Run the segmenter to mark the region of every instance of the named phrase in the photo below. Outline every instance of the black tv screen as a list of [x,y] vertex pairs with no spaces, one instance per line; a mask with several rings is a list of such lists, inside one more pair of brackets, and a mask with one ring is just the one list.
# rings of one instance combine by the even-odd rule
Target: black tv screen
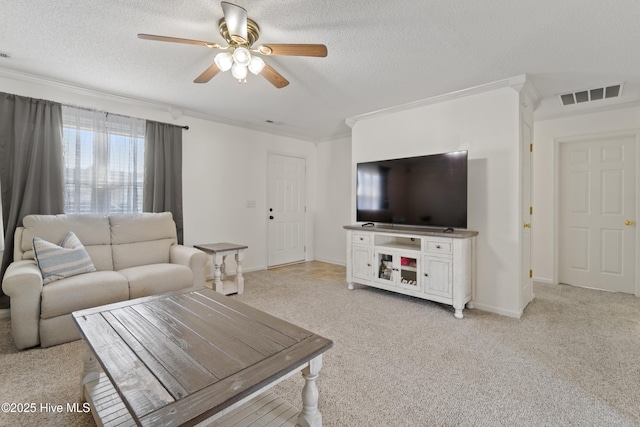
[[467,151],[454,152],[363,163],[357,163],[356,213],[357,221],[387,224],[440,227],[467,228]]

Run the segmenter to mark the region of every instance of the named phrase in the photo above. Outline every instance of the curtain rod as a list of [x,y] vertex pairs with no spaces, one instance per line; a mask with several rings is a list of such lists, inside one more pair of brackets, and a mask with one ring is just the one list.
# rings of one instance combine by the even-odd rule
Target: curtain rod
[[[107,111],[99,110],[94,109],[96,108],[87,107],[79,105],[71,104],[65,104],[61,103],[61,105],[64,105],[69,107],[76,108],[88,111],[92,111],[106,114],[107,116],[110,115],[114,115],[128,118],[135,119],[148,120],[142,118],[124,115],[115,113],[111,113]],[[189,130],[189,126],[185,125],[180,127],[184,130]],[[166,123],[164,124],[168,124],[172,125],[174,124]],[[160,123],[164,123],[162,122],[157,122]]]

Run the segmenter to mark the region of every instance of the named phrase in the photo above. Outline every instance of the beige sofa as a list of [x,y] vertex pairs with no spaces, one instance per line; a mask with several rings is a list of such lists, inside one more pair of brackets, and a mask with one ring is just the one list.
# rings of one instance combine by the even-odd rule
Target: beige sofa
[[[80,334],[71,316],[72,311],[189,287],[203,287],[205,278],[206,254],[199,250],[177,244],[175,224],[170,213],[144,213],[142,214],[105,216],[93,215],[29,215],[24,218],[23,226],[16,230],[15,237],[14,262],[8,267],[2,282],[2,289],[10,298],[12,332],[16,346],[20,349],[38,345],[45,347],[79,339]],[[34,236],[58,244],[70,231],[74,232],[84,246],[97,271],[68,277],[43,285],[43,278],[34,258],[33,243]]]

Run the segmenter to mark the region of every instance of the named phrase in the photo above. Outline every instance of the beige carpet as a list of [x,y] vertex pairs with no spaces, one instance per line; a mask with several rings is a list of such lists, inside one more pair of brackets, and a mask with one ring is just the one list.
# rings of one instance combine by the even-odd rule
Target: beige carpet
[[[451,307],[363,287],[348,292],[345,283],[313,281],[276,269],[246,274],[245,293],[237,299],[332,339],[335,347],[326,353],[318,384],[320,391],[320,407],[327,426],[640,426],[640,299],[629,295],[614,294],[565,286],[535,285],[536,298],[519,321],[475,310],[467,310],[464,320],[454,319]],[[51,426],[75,426],[94,425],[90,414],[66,413],[66,403],[80,402],[79,385],[82,345],[78,342],[47,348],[18,352],[12,344],[9,321],[3,318],[0,322],[0,394],[2,402],[37,403],[37,414],[0,414],[0,425]],[[301,377],[294,377],[277,386],[276,391],[290,403],[300,406]],[[46,402],[65,406],[62,414],[42,413],[39,405]]]

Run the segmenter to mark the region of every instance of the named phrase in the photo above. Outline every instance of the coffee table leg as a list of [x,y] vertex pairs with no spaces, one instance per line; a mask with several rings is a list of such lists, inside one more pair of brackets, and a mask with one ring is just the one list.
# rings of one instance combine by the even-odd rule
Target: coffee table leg
[[81,394],[83,399],[87,402],[87,397],[85,394],[85,387],[88,383],[99,380],[99,371],[97,361],[89,345],[85,341],[84,345],[85,347],[83,355],[83,369],[81,387]]
[[318,389],[316,383],[319,371],[322,366],[322,355],[320,355],[310,361],[307,367],[303,369],[302,374],[305,380],[305,384],[302,391],[303,408],[297,420],[298,425],[302,427],[322,427],[322,417],[317,405],[318,401]]

